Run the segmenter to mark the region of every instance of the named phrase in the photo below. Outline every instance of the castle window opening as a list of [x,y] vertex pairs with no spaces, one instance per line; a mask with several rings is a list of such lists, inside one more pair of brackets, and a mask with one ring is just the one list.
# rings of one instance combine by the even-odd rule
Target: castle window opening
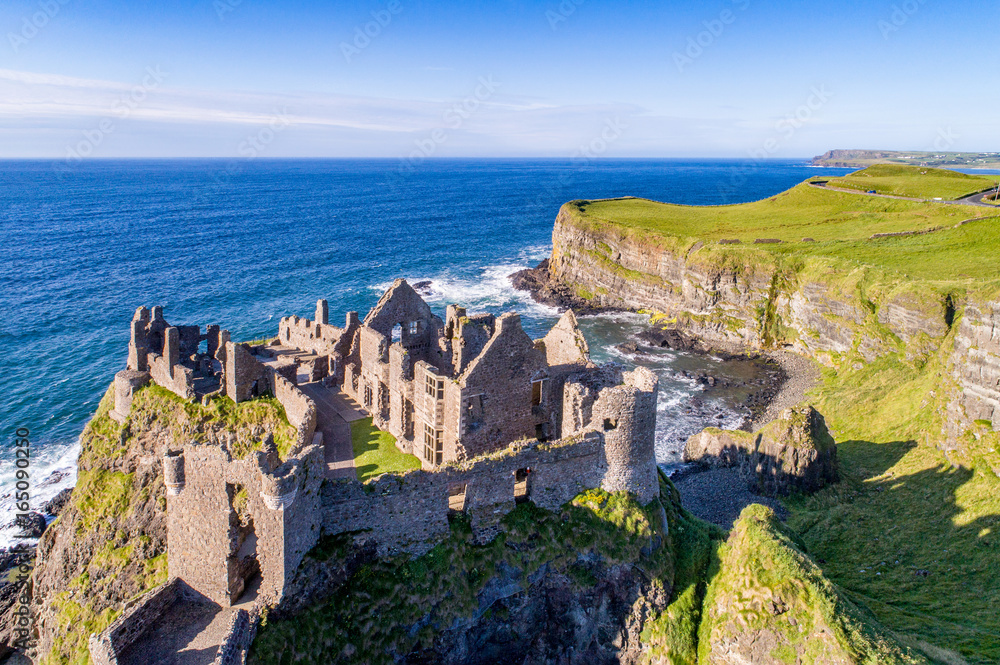
[[540,406],[542,403],[544,395],[546,379],[538,379],[532,381],[532,406]]
[[515,471],[514,499],[517,504],[523,503],[529,500],[529,491],[528,480],[531,472],[530,468],[522,468]]
[[471,433],[477,431],[482,425],[484,414],[484,394],[470,396],[467,403],[464,422],[466,433]]
[[467,484],[462,484],[449,488],[449,511],[453,513],[460,513],[465,511],[467,490]]
[[425,381],[425,390],[426,394],[438,400],[443,399],[444,395],[444,380],[428,374]]
[[367,409],[371,409],[373,405],[373,392],[372,388],[370,384],[366,383],[364,389],[364,405]]
[[425,423],[424,426],[424,459],[431,464],[436,465],[440,465],[443,461],[443,430],[438,430]]
[[414,434],[414,405],[409,399],[403,398],[402,424],[405,435],[409,438],[412,438]]
[[536,438],[539,442],[543,443],[549,441],[550,438],[549,433],[549,423],[541,423],[536,425],[535,430]]
[[383,383],[380,382],[378,393],[380,414],[384,420],[389,418],[390,402],[390,396],[388,387]]
[[617,428],[617,421],[610,418],[604,419],[603,428],[606,432],[607,431],[613,430]]
[[411,321],[409,324],[409,335],[413,336],[419,334],[420,328],[420,321]]
[[391,342],[394,343],[402,341],[402,324],[397,324],[392,328],[391,337]]

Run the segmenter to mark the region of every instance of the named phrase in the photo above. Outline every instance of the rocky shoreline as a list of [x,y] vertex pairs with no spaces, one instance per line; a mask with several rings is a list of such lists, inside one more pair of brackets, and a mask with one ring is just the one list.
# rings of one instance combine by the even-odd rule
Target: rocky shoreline
[[[784,351],[755,352],[740,345],[706,341],[683,330],[652,325],[633,339],[617,345],[619,351],[640,356],[645,348],[664,348],[698,354],[710,354],[723,360],[752,360],[757,367],[756,376],[739,387],[749,390],[744,404],[751,413],[740,429],[755,432],[776,418],[781,411],[801,403],[809,390],[817,385],[820,374],[814,363],[799,355]],[[787,511],[778,500],[753,492],[744,476],[737,469],[688,466],[674,472],[672,479],[682,497],[684,507],[698,517],[728,529],[746,505],[758,503],[771,507],[782,521],[787,517]],[[594,315],[618,310],[594,306],[551,277],[548,258],[533,268],[520,271],[509,276],[515,289],[529,292],[536,302],[564,310],[572,309],[579,315]],[[714,391],[734,387],[731,383],[705,374],[691,377],[704,384],[706,397]]]
[[[21,583],[12,580],[12,572],[23,563],[33,564],[36,553],[36,544],[28,544],[9,549],[0,548],[0,660],[12,657],[15,637],[12,632],[14,625],[13,613],[17,608]],[[59,514],[69,501],[72,489],[66,488],[42,506],[40,511],[28,513],[28,518],[16,524],[21,530],[18,536],[27,540],[40,538],[46,529],[49,522]]]

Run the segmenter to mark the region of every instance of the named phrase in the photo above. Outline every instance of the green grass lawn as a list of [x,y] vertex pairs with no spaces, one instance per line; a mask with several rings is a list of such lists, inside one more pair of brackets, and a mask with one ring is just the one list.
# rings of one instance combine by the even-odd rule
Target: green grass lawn
[[358,479],[363,482],[386,473],[399,473],[422,467],[418,457],[400,452],[395,444],[395,438],[390,434],[381,431],[374,427],[372,417],[351,422],[351,435],[355,466]]
[[[804,183],[766,200],[730,206],[685,206],[632,198],[567,203],[564,209],[580,227],[616,233],[644,244],[687,255],[700,241],[705,247],[689,257],[693,261],[702,256],[713,263],[739,263],[749,267],[820,257],[875,267],[885,271],[937,282],[955,282],[975,290],[1000,280],[1000,265],[995,258],[1000,241],[1000,215],[981,207],[869,197],[816,188]],[[925,231],[941,229],[928,234],[872,239],[875,234]],[[780,239],[782,244],[754,244],[755,239]],[[739,239],[742,245],[717,245],[721,239]],[[607,252],[594,251],[596,260],[608,262]],[[995,217],[958,226],[963,221],[990,216]],[[829,269],[849,268],[842,263]],[[629,272],[618,266],[617,273]],[[816,242],[802,242],[808,237]]]
[[843,177],[830,179],[829,186],[865,191],[874,190],[876,193],[927,199],[941,198],[945,200],[955,200],[994,187],[997,180],[997,176],[978,176],[965,174],[946,169],[903,165],[877,164]]
[[863,240],[874,234],[920,230],[952,225],[982,215],[982,209],[972,206],[946,205],[862,196],[813,187],[804,183],[785,192],[757,202],[723,206],[686,206],[632,198],[597,201],[577,201],[567,204],[571,213],[585,223],[621,226],[641,232],[651,232],[674,237],[709,240],[738,239],[745,243],[752,243],[759,238],[772,238],[790,242],[800,242],[807,237],[820,241]]

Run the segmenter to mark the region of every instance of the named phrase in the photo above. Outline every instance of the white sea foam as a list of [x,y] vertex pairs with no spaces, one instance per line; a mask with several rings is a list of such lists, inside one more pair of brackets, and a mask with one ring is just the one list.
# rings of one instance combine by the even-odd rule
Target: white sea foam
[[[78,440],[71,445],[51,443],[41,446],[33,446],[30,471],[30,507],[32,511],[41,512],[42,506],[63,490],[75,486],[77,479],[77,461],[80,451],[80,444]],[[0,549],[9,547],[18,542],[36,543],[36,540],[16,538],[20,530],[14,523],[17,512],[15,499],[16,473],[12,456],[7,456],[0,466],[0,487],[5,488],[0,496]]]
[[[427,283],[419,290],[424,300],[433,306],[440,307],[456,303],[466,308],[470,313],[514,311],[537,318],[551,318],[559,315],[556,308],[535,302],[527,292],[515,290],[509,277],[514,273],[534,266],[531,259],[549,251],[546,247],[524,249],[523,262],[509,262],[481,267],[477,274],[457,274],[448,270],[432,276],[414,276],[405,278],[411,286]],[[372,285],[373,290],[382,293],[391,286],[391,281]]]

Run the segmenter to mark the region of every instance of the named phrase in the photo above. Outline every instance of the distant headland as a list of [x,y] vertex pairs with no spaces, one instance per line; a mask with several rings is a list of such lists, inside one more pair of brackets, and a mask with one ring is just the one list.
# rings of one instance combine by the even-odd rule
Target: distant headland
[[1000,152],[986,152],[982,153],[962,152],[891,151],[885,150],[832,150],[812,159],[812,166],[862,168],[879,163],[902,164],[920,166],[989,169],[1000,169]]

